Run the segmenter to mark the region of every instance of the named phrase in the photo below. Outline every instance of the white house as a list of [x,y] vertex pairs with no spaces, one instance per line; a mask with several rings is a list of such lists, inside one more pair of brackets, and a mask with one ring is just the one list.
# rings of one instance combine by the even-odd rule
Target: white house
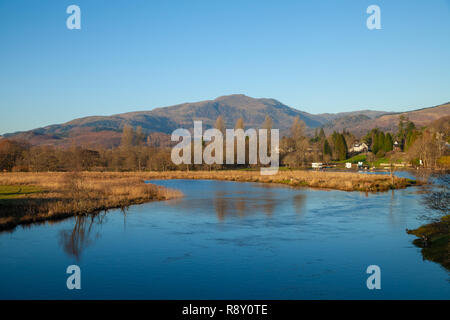
[[367,145],[363,142],[361,143],[357,141],[353,144],[353,145],[349,150],[350,153],[356,153],[367,152],[369,149]]

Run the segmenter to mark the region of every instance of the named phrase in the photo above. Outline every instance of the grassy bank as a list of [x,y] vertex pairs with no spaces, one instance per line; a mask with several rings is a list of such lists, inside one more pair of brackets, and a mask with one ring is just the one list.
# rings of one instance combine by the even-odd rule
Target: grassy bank
[[25,185],[26,186],[16,185],[0,185],[0,200],[7,199],[11,199],[18,198],[25,195],[29,195],[35,193],[40,193],[44,191],[40,188],[35,186],[31,186]]
[[0,230],[11,229],[18,225],[48,220],[59,219],[74,215],[83,214],[114,208],[121,208],[154,200],[163,200],[181,196],[180,192],[149,184],[145,184],[143,178],[133,174],[123,173],[1,173],[0,178]]
[[450,215],[442,217],[440,221],[431,223],[412,230],[408,230],[408,233],[414,235],[419,238],[413,241],[414,244],[422,249],[423,258],[440,264],[445,268],[450,271]]
[[262,176],[259,170],[255,171],[233,170],[224,170],[222,171],[181,171],[159,172],[151,172],[144,174],[153,179],[197,179],[220,180],[247,182],[279,183],[294,186],[305,186],[314,188],[329,189],[348,191],[374,192],[405,188],[412,185],[422,184],[409,179],[394,177],[393,182],[390,176],[386,175],[364,174],[349,172],[330,172],[305,170],[281,171],[274,175]]
[[259,171],[224,170],[222,171],[188,171],[150,172],[110,172],[106,173],[94,172],[72,173],[0,173],[0,230],[11,229],[18,225],[61,218],[115,208],[126,207],[130,205],[143,203],[154,200],[163,200],[181,196],[180,192],[149,184],[145,184],[144,180],[159,179],[203,179],[248,182],[277,183],[286,184],[292,186],[305,186],[315,188],[355,191],[373,192],[404,188],[417,183],[409,179],[395,177],[392,184],[391,177],[384,175],[375,175],[341,172],[289,171],[280,171],[276,175],[262,176]]

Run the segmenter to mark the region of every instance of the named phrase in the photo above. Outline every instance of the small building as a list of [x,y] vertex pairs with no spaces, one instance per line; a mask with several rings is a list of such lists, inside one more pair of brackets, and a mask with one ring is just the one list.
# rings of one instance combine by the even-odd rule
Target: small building
[[395,142],[394,140],[393,146],[393,150],[397,152],[401,152],[401,144],[396,140]]
[[369,148],[364,142],[360,143],[359,141],[355,141],[355,142],[349,150],[350,153],[357,153],[368,152]]
[[312,168],[315,169],[322,169],[323,165],[323,163],[312,163]]

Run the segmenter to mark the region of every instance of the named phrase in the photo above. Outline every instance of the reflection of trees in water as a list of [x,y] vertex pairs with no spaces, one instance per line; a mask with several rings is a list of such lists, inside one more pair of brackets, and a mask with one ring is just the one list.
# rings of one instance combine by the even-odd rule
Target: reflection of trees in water
[[306,195],[304,194],[298,194],[293,197],[293,206],[295,211],[298,215],[303,216],[305,212],[304,208],[306,201]]
[[259,196],[255,198],[251,197],[238,197],[222,192],[216,192],[213,202],[217,217],[219,221],[223,221],[226,216],[235,216],[244,217],[262,211],[268,216],[272,215],[278,203],[279,199],[276,198],[274,192],[264,192],[263,196]]
[[392,189],[391,192],[389,202],[389,221],[392,226],[394,226],[397,224],[396,219],[396,217],[394,213],[394,209],[396,206],[394,189]]
[[263,209],[267,216],[272,216],[273,213],[277,204],[277,203],[276,199],[266,199],[263,205]]
[[450,175],[448,172],[431,177],[432,181],[435,185],[426,187],[424,195],[422,200],[426,207],[430,210],[420,217],[427,220],[431,220],[431,223],[422,226],[414,230],[407,230],[408,234],[413,234],[418,237],[413,243],[418,247],[422,248],[421,252],[424,260],[429,260],[438,263],[448,270],[450,270],[450,214],[449,210],[450,204]]
[[225,217],[227,209],[227,201],[222,197],[215,197],[214,200],[214,205],[218,220],[223,221]]
[[95,228],[101,225],[105,221],[106,212],[101,213],[93,214],[86,216],[75,216],[75,224],[73,230],[62,230],[60,233],[60,244],[65,252],[70,256],[72,256],[79,260],[81,256],[83,250],[93,243],[97,239],[100,237],[100,232]]

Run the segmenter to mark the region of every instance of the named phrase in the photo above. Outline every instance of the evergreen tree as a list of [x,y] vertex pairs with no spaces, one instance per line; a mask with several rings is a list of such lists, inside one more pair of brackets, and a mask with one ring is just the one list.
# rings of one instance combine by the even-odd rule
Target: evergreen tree
[[393,150],[393,141],[392,137],[390,133],[387,133],[385,137],[385,149],[384,147],[385,152],[388,152]]
[[332,154],[331,148],[327,140],[325,139],[324,143],[323,152],[324,155],[328,155],[331,156]]
[[383,131],[379,131],[378,134],[378,150],[382,150],[385,151],[385,135]]
[[327,138],[326,137],[326,136],[323,128],[320,128],[319,136],[319,140],[322,141]]
[[341,144],[342,144],[340,152],[340,160],[345,160],[347,158],[347,154],[348,148],[344,135],[341,135]]
[[380,139],[379,130],[377,129],[373,129],[372,132],[372,152],[376,155],[380,148],[380,142],[379,137]]
[[342,161],[340,160],[345,160],[347,157],[347,147],[344,135],[336,132],[334,132],[332,136],[333,143],[334,147],[334,154],[336,159]]

